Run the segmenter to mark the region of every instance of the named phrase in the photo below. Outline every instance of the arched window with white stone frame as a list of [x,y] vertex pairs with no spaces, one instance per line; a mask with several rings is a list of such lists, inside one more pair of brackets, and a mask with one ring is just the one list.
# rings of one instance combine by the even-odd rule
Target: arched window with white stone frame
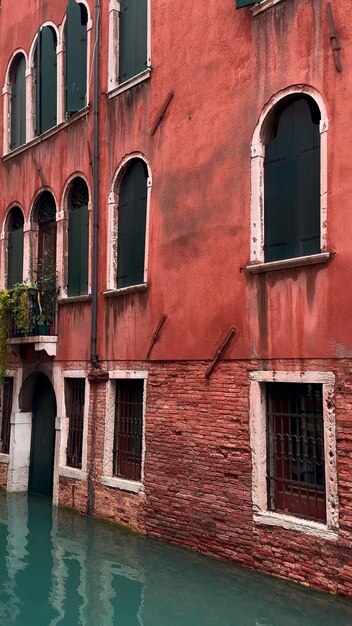
[[3,90],[4,131],[3,136],[3,151],[4,155],[26,143],[26,77],[27,59],[24,51],[18,50],[13,55],[10,61],[6,74]]
[[288,266],[297,266],[325,262],[331,257],[327,247],[327,137],[328,123],[325,104],[320,94],[310,86],[294,86],[277,93],[263,109],[254,133],[251,149],[251,224],[250,263],[246,268],[253,273],[275,270]]
[[63,45],[65,52],[64,75],[64,89],[65,97],[64,108],[66,118],[71,116],[85,108],[88,102],[89,64],[90,36],[92,25],[88,3],[77,0],[68,0],[65,18],[62,30]]

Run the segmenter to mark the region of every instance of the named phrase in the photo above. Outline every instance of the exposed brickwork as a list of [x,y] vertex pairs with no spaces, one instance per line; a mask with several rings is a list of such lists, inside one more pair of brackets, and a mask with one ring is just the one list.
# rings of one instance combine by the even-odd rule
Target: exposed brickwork
[[[233,362],[222,362],[207,382],[203,377],[208,363],[123,363],[104,365],[108,369],[149,369],[147,392],[145,478],[145,494],[133,494],[101,485],[105,414],[105,383],[91,385],[91,411],[95,417],[95,450],[92,468],[94,479],[94,515],[130,525],[149,535],[217,557],[233,560],[250,567],[329,591],[350,594],[352,576],[351,551],[352,500],[350,487],[352,436],[350,409],[352,401],[352,386],[350,382],[350,363],[346,360],[317,361]],[[340,498],[340,530],[338,544],[300,533],[253,523],[251,496],[251,454],[249,436],[249,371],[266,369],[333,371],[336,377],[336,396],[338,463],[338,478]],[[60,502],[86,511],[87,486],[77,481],[60,479]],[[90,415],[89,456],[91,460],[92,436],[92,420]],[[77,485],[72,502],[73,482]]]
[[7,479],[8,465],[3,463],[0,463],[0,488],[2,489],[6,489],[7,483]]

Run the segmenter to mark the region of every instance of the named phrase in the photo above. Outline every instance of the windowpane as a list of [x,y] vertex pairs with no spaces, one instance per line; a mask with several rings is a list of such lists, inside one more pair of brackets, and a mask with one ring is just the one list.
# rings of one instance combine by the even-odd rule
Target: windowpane
[[66,113],[71,114],[83,109],[86,103],[87,67],[87,23],[88,19],[87,10],[85,6],[76,2],[75,0],[69,0],[67,8],[67,16],[65,32],[66,34]]
[[118,288],[144,283],[145,240],[146,232],[147,179],[145,165],[142,161],[137,160],[132,162],[125,175],[121,183],[119,198],[118,219],[118,257],[117,261],[118,269],[117,284]]
[[36,75],[37,111],[37,134],[40,134],[56,125],[57,121],[57,71],[56,48],[56,37],[55,33],[51,27],[46,26],[39,30],[35,59]]
[[11,135],[10,146],[12,150],[24,144],[26,140],[26,106],[25,83],[25,72],[26,66],[24,56],[21,55],[15,59],[10,75],[10,78],[12,87],[11,98]]
[[9,222],[8,243],[8,256],[7,279],[7,287],[10,288],[16,284],[22,282],[23,278],[23,234],[24,220],[22,212],[18,207],[14,207],[11,211]]
[[67,288],[69,296],[83,295],[88,293],[88,250],[89,228],[88,197],[88,189],[84,179],[78,178],[73,181],[69,199],[68,249],[68,283]]
[[85,386],[85,379],[65,379],[65,386],[66,413],[69,420],[69,428],[67,446],[67,465],[73,467],[81,469],[82,465],[83,426],[84,416]]
[[143,394],[144,380],[121,380],[116,383],[115,427],[113,455],[113,476],[134,480],[141,480],[142,439],[143,429]]
[[280,511],[303,518],[326,521],[325,490],[325,473],[322,386],[315,384],[288,384],[275,383],[267,385],[266,403],[267,407],[267,462],[268,510]]
[[314,102],[308,97],[288,98],[277,112],[272,124],[272,138],[265,147],[264,176],[265,193],[264,202],[265,228],[265,261],[272,261],[317,253],[320,251],[320,153],[319,112]]
[[10,439],[11,419],[12,408],[13,388],[13,378],[5,378],[1,396],[2,397],[1,416],[0,444],[0,453],[9,454]]
[[120,0],[120,7],[119,46],[119,82],[122,83],[141,72],[147,68],[147,4],[148,0]]

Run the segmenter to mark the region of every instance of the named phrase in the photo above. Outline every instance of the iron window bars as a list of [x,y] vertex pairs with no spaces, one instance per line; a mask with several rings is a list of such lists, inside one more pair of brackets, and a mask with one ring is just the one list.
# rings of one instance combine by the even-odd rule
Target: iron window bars
[[322,386],[318,384],[270,383],[266,388],[267,450],[267,482],[268,510],[282,512],[303,518],[326,522],[325,471],[323,419]]
[[69,421],[69,426],[66,459],[67,466],[82,469],[82,463],[83,428],[84,414],[85,386],[85,379],[80,379],[65,379],[66,410]]
[[2,401],[1,414],[0,444],[0,452],[7,454],[9,453],[10,441],[11,419],[12,408],[13,388],[13,378],[7,377],[4,382],[1,397]]
[[116,382],[115,421],[115,426],[113,450],[113,476],[139,481],[141,480],[142,443],[143,433],[143,395],[144,381],[139,379],[133,380],[120,380]]

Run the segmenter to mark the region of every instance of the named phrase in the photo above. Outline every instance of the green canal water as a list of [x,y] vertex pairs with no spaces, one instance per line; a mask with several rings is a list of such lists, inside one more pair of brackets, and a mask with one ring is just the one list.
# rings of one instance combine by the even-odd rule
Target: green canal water
[[43,498],[0,494],[0,626],[52,626],[56,625],[119,626],[352,626],[352,602],[312,591],[228,564],[219,562],[149,539],[136,535],[112,525],[84,518],[65,510],[52,509],[49,502]]

